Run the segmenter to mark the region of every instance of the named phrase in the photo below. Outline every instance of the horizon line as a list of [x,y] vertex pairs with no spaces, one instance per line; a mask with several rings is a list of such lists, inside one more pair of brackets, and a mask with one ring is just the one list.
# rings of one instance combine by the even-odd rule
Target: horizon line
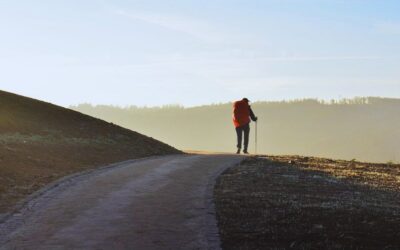
[[[251,101],[250,104],[273,103],[291,103],[309,101],[314,101],[318,103],[328,105],[347,104],[351,104],[351,101],[366,99],[378,99],[382,99],[400,101],[400,97],[371,96],[355,96],[353,97],[327,98],[316,98],[312,97],[298,98],[293,98],[277,100],[259,100]],[[97,103],[97,104],[86,102],[75,104],[71,104],[64,107],[71,108],[87,105],[94,107],[108,106],[109,107],[126,109],[127,108],[136,108],[140,109],[164,108],[194,108],[208,106],[215,106],[231,104],[235,101],[228,101],[226,102],[215,102],[203,104],[195,105],[185,105],[177,103],[171,103],[160,105],[138,105],[132,104],[128,105],[112,104]],[[241,101],[241,98],[237,99]]]

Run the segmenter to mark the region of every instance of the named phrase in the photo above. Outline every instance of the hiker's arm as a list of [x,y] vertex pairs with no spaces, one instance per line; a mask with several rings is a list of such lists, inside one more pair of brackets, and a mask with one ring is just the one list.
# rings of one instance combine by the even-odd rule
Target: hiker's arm
[[256,121],[257,121],[258,118],[254,115],[254,113],[249,105],[250,116],[251,120]]

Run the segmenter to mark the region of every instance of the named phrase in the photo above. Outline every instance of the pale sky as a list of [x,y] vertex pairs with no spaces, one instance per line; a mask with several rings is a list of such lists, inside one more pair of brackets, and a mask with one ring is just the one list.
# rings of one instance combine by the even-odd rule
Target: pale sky
[[151,106],[169,104],[180,104],[188,106],[231,101],[245,96],[252,100],[277,100],[312,97],[324,99],[360,96],[400,97],[400,0],[211,0],[207,1],[191,0],[130,0],[35,0],[0,0],[0,89],[40,99],[65,106],[86,102],[102,104]]

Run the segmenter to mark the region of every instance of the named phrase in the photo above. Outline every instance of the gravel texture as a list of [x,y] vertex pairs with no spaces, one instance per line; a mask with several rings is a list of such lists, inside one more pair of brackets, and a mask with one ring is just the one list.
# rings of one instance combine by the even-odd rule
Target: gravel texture
[[212,199],[215,180],[222,171],[240,162],[243,158],[239,156],[225,155],[173,155],[126,162],[67,179],[30,200],[20,209],[0,225],[0,249],[145,249],[219,249],[220,244]]

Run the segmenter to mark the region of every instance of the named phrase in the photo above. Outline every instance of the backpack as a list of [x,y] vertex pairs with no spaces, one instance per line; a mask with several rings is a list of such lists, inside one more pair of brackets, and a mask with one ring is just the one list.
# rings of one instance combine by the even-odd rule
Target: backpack
[[233,105],[233,122],[235,127],[240,127],[250,123],[250,114],[248,102],[242,100],[240,101],[236,101]]

